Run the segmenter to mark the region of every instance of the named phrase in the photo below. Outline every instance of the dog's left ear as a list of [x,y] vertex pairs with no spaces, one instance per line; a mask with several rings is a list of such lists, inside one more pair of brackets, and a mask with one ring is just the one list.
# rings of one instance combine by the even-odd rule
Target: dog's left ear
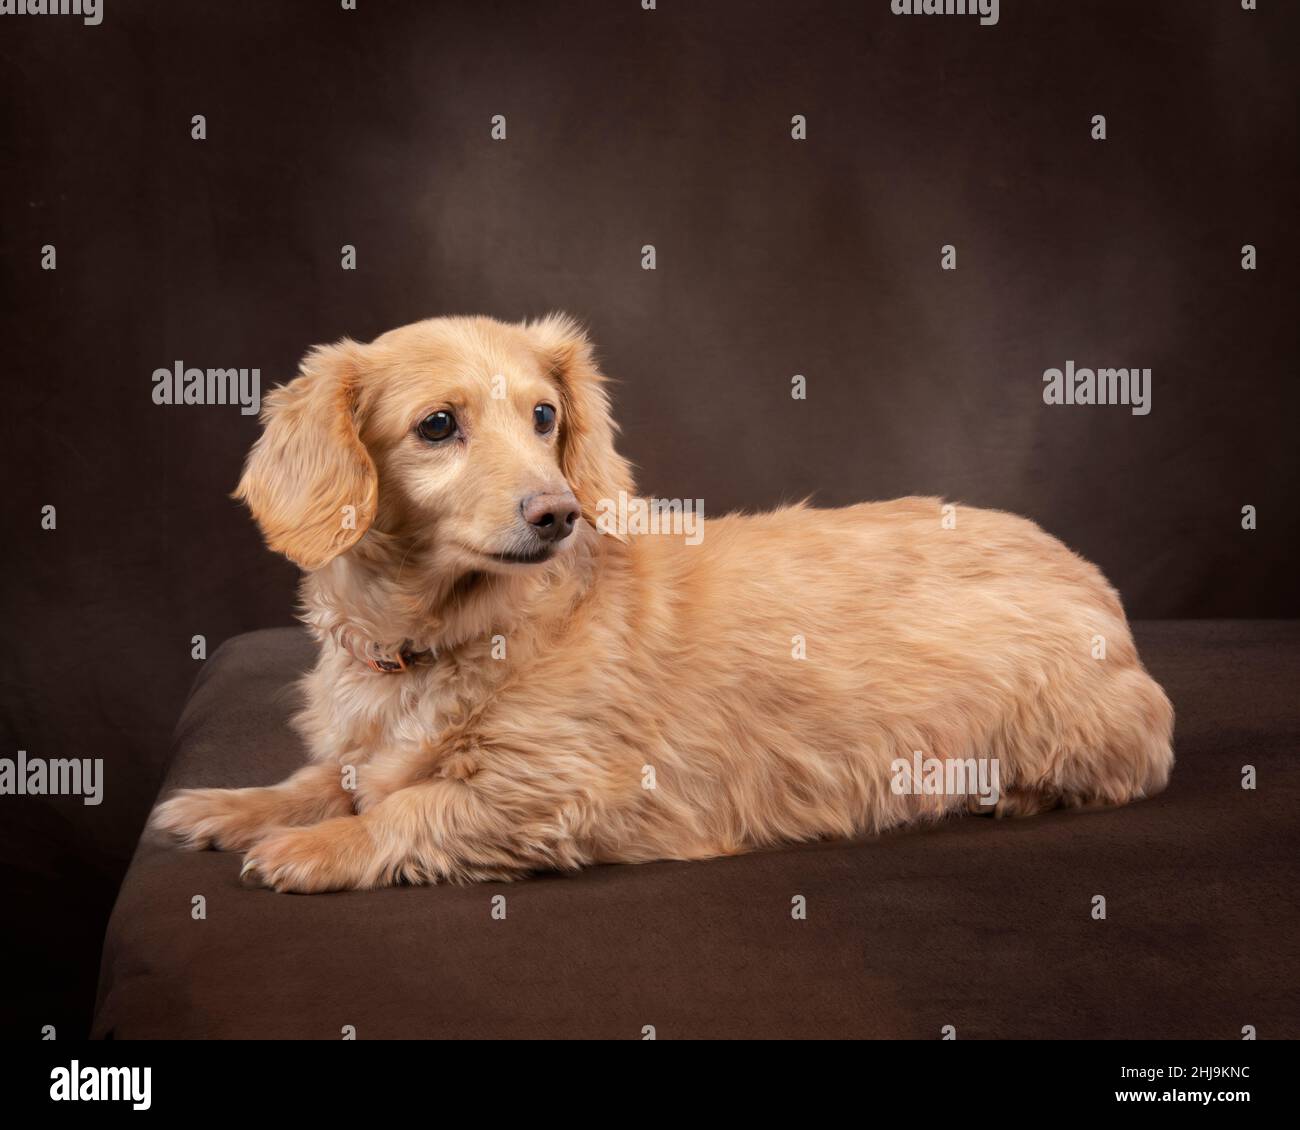
[[595,524],[598,506],[603,499],[617,500],[620,491],[633,495],[634,487],[629,463],[615,451],[614,440],[617,429],[611,415],[605,376],[598,370],[589,338],[571,317],[554,313],[525,327],[535,340],[549,377],[557,386],[561,400],[560,443],[561,469],[580,506],[583,517]]

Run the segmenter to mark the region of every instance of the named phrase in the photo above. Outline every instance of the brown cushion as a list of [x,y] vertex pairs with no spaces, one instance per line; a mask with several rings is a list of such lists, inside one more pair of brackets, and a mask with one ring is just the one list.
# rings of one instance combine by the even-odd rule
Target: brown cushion
[[[1300,623],[1200,621],[1139,623],[1135,628],[1146,663],[1175,700],[1178,766],[1165,795],[1127,808],[1085,814],[1059,812],[1019,821],[967,818],[860,842],[809,845],[710,862],[601,867],[514,883],[293,897],[240,886],[236,854],[178,852],[143,842],[126,876],[106,936],[94,1032],[100,1037],[339,1037],[347,1024],[361,1037],[637,1037],[651,1024],[659,1037],[939,1037],[943,1025],[955,1025],[958,1038],[1069,1037],[1240,1038],[1242,1025],[1255,1025],[1261,1037],[1300,1037],[1287,955],[1276,945],[1298,880]],[[312,646],[301,631],[278,628],[233,638],[209,660],[183,712],[166,786],[273,784],[301,763],[304,753],[286,723],[296,698],[291,683],[310,661]],[[1257,791],[1239,786],[1244,763],[1258,769]],[[1093,921],[1090,900],[1105,894],[1109,917]],[[795,894],[807,899],[807,921],[790,917]],[[191,899],[206,896],[207,920],[191,918]],[[507,918],[493,920],[491,899],[507,898]]]

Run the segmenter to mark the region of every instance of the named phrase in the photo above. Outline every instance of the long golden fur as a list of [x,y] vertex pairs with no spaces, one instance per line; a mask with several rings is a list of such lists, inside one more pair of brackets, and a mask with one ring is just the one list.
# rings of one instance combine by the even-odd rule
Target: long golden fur
[[[859,835],[973,806],[968,796],[898,789],[899,758],[997,760],[1001,783],[995,813],[1020,816],[1053,806],[1117,805],[1161,790],[1172,768],[1172,707],[1140,663],[1117,595],[1097,570],[1026,519],[917,497],[828,511],[796,506],[761,515],[709,519],[699,545],[670,534],[606,534],[595,529],[597,507],[633,489],[628,463],[617,454],[604,384],[585,335],[566,317],[510,326],[487,318],[437,318],[395,330],[366,345],[346,341],[312,351],[297,379],[267,396],[264,426],[238,488],[272,547],[302,566],[304,619],[321,643],[296,722],[310,752],[310,764],[273,788],[183,790],[155,809],[152,825],[185,845],[246,852],[245,878],[282,891],[311,892],[413,882],[501,879],[600,862],[702,859],[788,842]],[[582,516],[549,559],[530,565],[500,559],[533,547],[520,502],[571,488]],[[453,412],[462,435],[432,444],[416,427],[434,411]],[[555,430],[539,435],[537,405],[555,407]],[[365,662],[379,655],[407,670],[384,674]]]

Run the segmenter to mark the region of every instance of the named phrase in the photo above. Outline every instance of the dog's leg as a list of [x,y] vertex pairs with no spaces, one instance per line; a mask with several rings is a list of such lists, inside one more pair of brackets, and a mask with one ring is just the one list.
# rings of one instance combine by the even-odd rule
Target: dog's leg
[[441,779],[400,789],[360,815],[324,821],[309,828],[291,829],[272,834],[250,847],[241,878],[281,891],[303,893],[388,886],[400,882],[426,883],[513,879],[534,870],[575,868],[590,861],[570,831],[575,815],[564,804],[533,797],[526,806],[501,804],[478,775],[473,782]]
[[149,823],[150,829],[178,842],[181,846],[196,850],[210,847],[241,852],[276,828],[314,823],[352,811],[352,796],[343,788],[338,765],[309,765],[276,786],[238,789],[203,788],[182,790],[155,808]]

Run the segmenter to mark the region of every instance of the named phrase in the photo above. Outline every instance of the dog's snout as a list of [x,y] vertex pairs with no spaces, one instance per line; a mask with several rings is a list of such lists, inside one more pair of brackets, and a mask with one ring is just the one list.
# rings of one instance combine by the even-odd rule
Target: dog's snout
[[579,514],[579,505],[572,492],[567,490],[561,493],[538,493],[525,498],[521,503],[521,511],[524,518],[543,541],[558,542],[571,535]]

